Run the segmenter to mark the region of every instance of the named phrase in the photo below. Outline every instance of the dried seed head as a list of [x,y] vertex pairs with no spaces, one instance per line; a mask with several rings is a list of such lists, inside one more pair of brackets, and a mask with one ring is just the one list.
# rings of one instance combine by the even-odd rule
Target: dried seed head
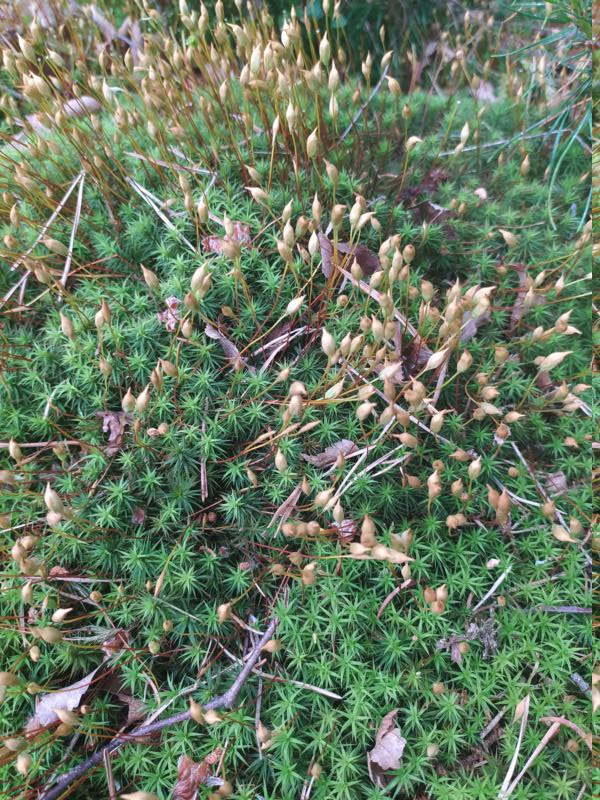
[[311,160],[317,156],[319,147],[318,132],[316,128],[308,137],[306,143],[306,149],[307,155]]
[[73,324],[70,318],[62,312],[60,312],[60,316],[61,330],[64,335],[69,339],[73,339],[75,335],[74,328]]
[[44,495],[44,502],[48,510],[49,511],[60,515],[64,514],[64,506],[62,501],[56,491],[52,489],[49,483],[47,483]]
[[231,618],[232,608],[232,603],[228,602],[220,605],[217,610],[217,616],[219,624],[223,624],[227,620]]
[[271,639],[263,646],[262,650],[269,653],[273,653],[278,652],[281,648],[281,644],[279,640],[275,639]]
[[148,384],[138,396],[135,401],[135,407],[137,411],[141,414],[145,412],[148,408],[150,403],[150,384]]
[[60,608],[53,612],[51,619],[53,623],[57,623],[62,622],[73,609],[71,608]]
[[331,359],[335,353],[337,348],[335,340],[333,336],[324,328],[323,329],[321,340],[321,345],[324,352]]
[[150,288],[154,291],[158,291],[160,288],[160,282],[158,276],[151,270],[147,268],[141,263],[141,268],[143,275],[144,280],[148,286]]
[[362,545],[366,547],[372,547],[377,543],[376,536],[376,527],[371,517],[366,514],[362,523],[360,540]]
[[24,776],[28,774],[32,764],[32,757],[27,753],[23,752],[18,754],[15,764],[17,772]]
[[468,468],[468,475],[471,480],[476,479],[479,475],[481,471],[482,465],[480,456],[471,463]]
[[32,634],[40,638],[45,642],[49,644],[56,644],[62,640],[62,632],[56,628],[49,626],[44,626],[31,629]]
[[434,589],[430,587],[426,587],[424,591],[424,601],[429,605],[436,600],[436,593]]
[[278,449],[275,455],[275,466],[279,472],[284,472],[288,467],[287,461],[282,451]]
[[136,403],[135,397],[132,393],[129,387],[126,393],[122,399],[121,404],[123,411],[127,413],[132,411],[135,407]]
[[514,234],[508,231],[503,229],[499,229],[499,232],[503,238],[506,244],[510,249],[516,246],[518,242],[518,237]]
[[429,476],[427,480],[428,494],[429,499],[431,500],[437,497],[441,494],[442,490],[442,486],[438,471],[434,469],[434,472]]
[[316,580],[316,562],[311,562],[304,567],[301,572],[301,579],[304,586],[308,586],[314,584]]

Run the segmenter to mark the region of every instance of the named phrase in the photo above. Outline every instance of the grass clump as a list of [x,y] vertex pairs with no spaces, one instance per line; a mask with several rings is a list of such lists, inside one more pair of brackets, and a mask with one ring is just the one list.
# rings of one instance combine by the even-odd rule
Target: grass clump
[[[543,138],[525,139],[520,150],[497,146],[545,110],[525,106],[512,74],[494,103],[415,92],[404,98],[384,56],[381,81],[371,81],[372,59],[365,54],[362,81],[351,75],[323,31],[313,53],[295,16],[277,33],[264,13],[228,24],[218,6],[214,25],[204,13],[181,8],[182,39],[165,34],[157,10],[149,8],[136,49],[106,48],[85,58],[85,25],[71,27],[65,45],[34,27],[4,53],[5,78],[19,89],[19,101],[6,102],[0,180],[3,207],[2,448],[3,666],[4,783],[12,796],[30,797],[127,727],[169,704],[169,714],[203,704],[230,684],[232,671],[273,617],[279,621],[256,674],[246,682],[234,708],[200,724],[191,720],[164,730],[158,748],[143,742],[123,746],[109,768],[89,772],[73,794],[142,791],[166,798],[176,783],[179,757],[219,754],[214,789],[237,798],[312,798],[498,796],[520,735],[514,712],[528,695],[520,765],[548,730],[547,717],[563,716],[585,733],[588,701],[571,676],[584,672],[590,643],[587,535],[591,512],[589,469],[590,413],[587,290],[592,230],[580,224],[587,200],[585,155],[569,146],[550,194]],[[588,780],[587,742],[564,725],[515,786],[513,795],[573,797]],[[366,762],[381,721],[394,708],[406,745],[398,766],[373,779]],[[33,701],[96,670],[84,695],[41,722]],[[505,716],[480,738],[499,711]]]

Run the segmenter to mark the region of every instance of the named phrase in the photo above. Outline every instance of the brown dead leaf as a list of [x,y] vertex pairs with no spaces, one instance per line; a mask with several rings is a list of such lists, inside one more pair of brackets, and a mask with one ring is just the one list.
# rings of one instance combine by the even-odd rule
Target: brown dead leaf
[[409,186],[404,189],[401,194],[401,199],[404,205],[411,206],[415,204],[419,197],[431,195],[436,191],[439,185],[449,179],[449,175],[448,171],[442,168],[435,168],[430,171],[422,182],[414,186]]
[[491,316],[491,311],[488,310],[483,314],[475,318],[472,317],[469,311],[466,311],[463,316],[463,321],[460,339],[461,343],[467,342],[475,336],[480,328],[490,320]]
[[557,472],[546,474],[545,488],[549,495],[554,496],[559,495],[567,491],[568,485],[566,476],[563,471],[557,471]]
[[302,458],[309,463],[318,468],[326,467],[335,463],[340,454],[347,456],[357,450],[357,445],[352,441],[347,439],[343,439],[326,448],[323,452],[313,456],[302,453]]
[[[518,274],[519,284],[517,291],[517,295],[511,313],[509,330],[512,332],[517,326],[522,318],[525,311],[525,304],[524,306],[525,297],[531,284],[531,280],[527,274],[527,268],[525,264],[521,263],[506,265],[511,269],[515,270]],[[542,295],[538,294],[533,297],[533,305],[539,305],[547,302]]]
[[536,384],[542,392],[547,392],[555,390],[556,386],[553,381],[551,377],[549,372],[545,371],[539,371],[536,376]]
[[28,721],[25,728],[26,733],[32,733],[53,724],[59,719],[57,711],[65,710],[72,711],[80,705],[82,699],[89,689],[94,678],[100,667],[98,667],[83,678],[68,686],[37,697],[35,707],[35,713]]
[[107,44],[111,43],[115,37],[117,32],[115,26],[102,13],[96,5],[90,5],[85,8],[85,10],[97,27],[103,36]]
[[337,532],[338,541],[343,544],[347,544],[354,538],[357,533],[358,529],[357,525],[354,519],[348,518],[339,522],[333,522],[332,526]]
[[254,373],[255,369],[249,365],[247,359],[241,356],[240,352],[234,343],[220,330],[208,322],[205,327],[205,334],[210,338],[218,341],[221,346],[226,357],[230,359],[234,363],[243,364],[250,372]]
[[146,516],[146,510],[140,507],[135,507],[132,512],[131,519],[132,524],[136,525],[140,525],[144,523]]
[[373,749],[367,753],[367,763],[370,778],[378,788],[385,788],[391,777],[386,774],[390,771],[399,769],[406,743],[406,740],[402,737],[400,729],[395,725],[398,709],[394,709],[383,717],[376,735],[375,745]]
[[131,424],[134,416],[130,413],[125,412],[101,411],[94,414],[103,420],[103,424],[102,429],[104,433],[108,432],[108,444],[106,451],[106,455],[112,455],[119,451],[123,445],[123,441],[127,426]]
[[519,286],[514,304],[511,312],[510,325],[510,329],[511,331],[517,326],[523,315],[524,311],[524,299],[527,289],[527,282],[526,265],[524,264],[520,263],[511,265],[509,266],[517,272],[519,281]]
[[61,566],[53,566],[50,570],[48,574],[48,578],[58,579],[63,578],[74,577],[75,573],[72,572],[65,568]]
[[474,98],[479,102],[483,104],[494,104],[498,99],[495,93],[494,88],[491,83],[485,80],[480,80],[479,84],[476,90],[472,91]]
[[206,783],[208,778],[212,776],[212,767],[219,762],[223,752],[222,748],[217,748],[204,758],[202,762],[197,762],[185,755],[181,756],[178,762],[178,775],[177,782],[173,790],[173,800],[196,800],[198,789],[201,785]]
[[417,224],[424,224],[422,223],[442,225],[448,233],[449,229],[442,223],[446,222],[456,216],[450,209],[428,200],[426,200],[410,207],[413,218]]
[[231,237],[227,236],[224,237],[212,236],[203,237],[201,244],[204,250],[219,254],[223,252],[224,245],[228,242],[233,242],[242,246],[247,246],[251,244],[250,228],[249,225],[239,222],[233,222],[233,233]]
[[124,629],[115,629],[110,636],[103,641],[101,648],[106,656],[112,656],[124,650],[129,648],[129,632]]
[[334,244],[323,234],[319,232],[318,236],[321,252],[322,263],[321,264],[322,271],[325,277],[329,278],[333,272],[335,265],[344,268],[350,265],[355,258],[365,275],[370,275],[379,269],[380,265],[379,257],[365,245],[361,244],[352,244],[349,242],[338,242],[337,247],[338,253],[342,253],[343,258],[338,258],[334,265]]
[[403,365],[405,378],[409,378],[418,373],[428,362],[433,352],[425,343],[421,336],[417,334],[413,338],[406,346],[403,351]]

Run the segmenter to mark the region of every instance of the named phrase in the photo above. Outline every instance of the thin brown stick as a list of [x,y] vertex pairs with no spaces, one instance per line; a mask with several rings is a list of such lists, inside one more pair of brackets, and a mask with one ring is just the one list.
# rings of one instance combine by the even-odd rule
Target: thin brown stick
[[109,800],[116,800],[116,789],[113,775],[112,771],[111,758],[109,751],[105,749],[103,756],[104,764],[107,777],[108,792],[109,794]]
[[[58,800],[74,782],[78,781],[91,769],[105,760],[105,754],[109,755],[123,745],[138,739],[155,733],[173,725],[188,721],[191,717],[189,710],[149,724],[142,724],[130,732],[116,737],[97,751],[85,761],[68,771],[52,786],[42,791],[40,800]],[[275,617],[270,623],[246,661],[230,688],[223,694],[213,698],[202,706],[206,710],[232,707],[243,685],[251,673],[260,656],[262,649],[271,638],[279,621]]]

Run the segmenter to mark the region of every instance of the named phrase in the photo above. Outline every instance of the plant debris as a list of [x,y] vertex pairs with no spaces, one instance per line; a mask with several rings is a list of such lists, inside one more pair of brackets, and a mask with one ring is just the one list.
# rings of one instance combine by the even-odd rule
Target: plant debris
[[454,634],[449,637],[440,639],[435,646],[438,651],[450,650],[451,659],[454,663],[458,664],[462,663],[462,655],[460,647],[461,642],[478,641],[483,645],[483,660],[490,660],[498,651],[498,642],[497,638],[499,628],[498,623],[493,615],[480,623],[473,622],[468,625],[464,634]]
[[127,428],[133,423],[133,415],[128,412],[101,411],[96,414],[103,422],[102,431],[109,434],[106,450],[107,455],[113,455],[122,449]]
[[343,258],[339,259],[334,262],[334,243],[322,233],[318,233],[318,238],[321,251],[321,267],[324,275],[327,279],[333,274],[335,267],[346,268],[356,259],[364,275],[370,275],[380,268],[380,261],[378,255],[365,245],[361,244],[353,244],[349,242],[337,242],[337,251],[342,254]]
[[326,448],[324,451],[316,455],[312,455],[302,454],[302,458],[309,463],[318,468],[322,468],[333,465],[340,456],[345,457],[350,455],[358,449],[356,445],[353,441],[347,439],[343,439]]
[[374,748],[367,753],[367,763],[370,778],[378,788],[383,789],[388,783],[390,779],[390,772],[399,769],[406,744],[406,739],[402,737],[400,728],[395,725],[399,709],[394,709],[383,717],[376,735]]

